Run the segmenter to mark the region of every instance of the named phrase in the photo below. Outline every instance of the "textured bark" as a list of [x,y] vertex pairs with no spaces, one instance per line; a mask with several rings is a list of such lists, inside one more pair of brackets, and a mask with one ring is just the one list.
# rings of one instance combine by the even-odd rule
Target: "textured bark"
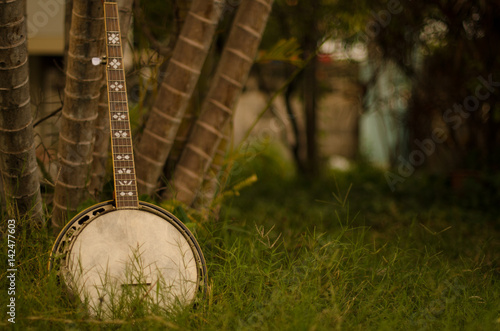
[[175,166],[179,160],[193,126],[200,112],[203,100],[209,89],[214,70],[220,57],[220,51],[217,50],[218,47],[211,47],[204,64],[196,86],[182,119],[181,123],[176,134],[173,145],[168,156],[163,172],[163,176],[161,179],[160,184],[165,184],[166,186],[160,186],[162,197],[166,197],[166,189],[170,189],[169,182],[172,177]]
[[8,216],[17,218],[29,216],[39,223],[43,222],[43,215],[39,179],[37,173],[37,165],[34,146],[33,121],[30,106],[29,77],[27,43],[27,32],[25,10],[26,2],[22,0],[13,0],[15,1],[0,2],[0,168],[5,194]]
[[109,112],[107,94],[107,85],[102,85],[99,93],[100,93],[98,104],[98,115],[94,125],[95,139],[92,157],[92,164],[91,181],[89,187],[89,193],[98,199],[99,195],[102,190],[107,167],[108,160],[110,159],[109,152],[110,147],[109,116]]
[[257,52],[260,41],[270,13],[273,0],[242,0],[233,23],[229,37],[224,49],[210,89],[204,101],[200,115],[191,133],[188,141],[174,172],[172,182],[174,190],[168,193],[168,197],[173,197],[189,206],[193,203],[200,188],[205,174],[209,168],[223,135],[222,131],[227,122],[231,119],[236,102],[247,78]]
[[67,56],[69,48],[70,31],[71,27],[72,10],[73,6],[73,0],[66,0],[65,3],[65,9],[64,30],[64,64],[64,70],[66,70],[67,60]]
[[66,220],[69,212],[76,211],[78,205],[88,197],[88,188],[90,177],[94,139],[94,123],[97,117],[97,107],[102,78],[102,68],[98,66],[93,66],[91,60],[96,54],[100,54],[103,50],[104,31],[103,26],[103,10],[101,0],[84,1],[80,0],[74,0],[66,72],[66,82],[59,138],[58,155],[60,166],[55,188],[52,224],[55,229],[62,227]]
[[165,189],[168,190],[169,189],[168,184],[171,178],[176,165],[180,157],[184,147],[188,139],[191,130],[193,126],[196,119],[195,110],[193,103],[193,98],[186,109],[180,123],[172,146],[170,149],[163,171],[163,176],[160,180],[160,185],[165,184],[168,186],[159,188],[164,190],[162,194],[165,194]]
[[[227,173],[224,172],[224,165],[228,148],[231,141],[231,127],[228,122],[222,132],[224,134],[217,147],[213,160],[208,171],[205,173],[200,191],[195,200],[194,205],[196,209],[206,209],[210,206],[216,197],[220,195],[227,181]],[[217,205],[214,210],[210,210],[216,218],[217,217],[220,205]]]
[[[103,79],[100,94],[98,106],[98,116],[96,120],[94,128],[95,132],[95,145],[94,143],[91,181],[89,189],[91,194],[97,197],[102,190],[104,179],[106,172],[106,166],[109,159],[110,134],[109,131],[109,114],[107,98],[107,90],[105,78]],[[120,29],[123,48],[128,44],[128,32],[131,24],[133,0],[118,0]],[[103,77],[105,76],[104,72],[105,68],[103,66]],[[103,54],[95,54],[99,55]]]
[[166,71],[162,73],[163,80],[154,105],[148,119],[142,136],[135,149],[136,170],[139,193],[151,194],[155,189],[172,146],[180,124],[208,53],[215,31],[220,13],[219,7],[221,0],[193,0],[192,4],[168,65]]

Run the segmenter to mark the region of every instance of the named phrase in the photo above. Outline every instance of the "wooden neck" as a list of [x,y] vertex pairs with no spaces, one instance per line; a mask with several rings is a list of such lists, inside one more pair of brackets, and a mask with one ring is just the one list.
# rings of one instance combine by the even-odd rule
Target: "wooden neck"
[[139,207],[134,160],[129,117],[127,95],[122,50],[118,8],[116,2],[109,2],[104,2],[104,9],[106,40],[106,52],[107,56],[106,69],[108,100],[110,119],[111,142],[113,163],[114,182],[116,209],[134,209]]

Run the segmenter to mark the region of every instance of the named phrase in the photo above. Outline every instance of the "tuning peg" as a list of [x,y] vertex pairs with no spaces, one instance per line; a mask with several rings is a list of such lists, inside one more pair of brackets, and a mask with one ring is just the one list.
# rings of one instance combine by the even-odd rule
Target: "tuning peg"
[[91,61],[94,66],[102,65],[106,64],[106,58],[105,56],[101,58],[99,57],[93,57]]

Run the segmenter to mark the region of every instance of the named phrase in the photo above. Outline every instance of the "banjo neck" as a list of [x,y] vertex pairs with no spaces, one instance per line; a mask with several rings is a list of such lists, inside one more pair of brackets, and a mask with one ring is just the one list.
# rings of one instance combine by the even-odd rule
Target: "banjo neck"
[[106,72],[108,101],[110,121],[111,145],[113,165],[114,183],[115,201],[117,209],[139,209],[139,204],[131,134],[126,85],[123,61],[123,56],[122,43],[119,22],[119,16],[118,7],[116,1],[106,1],[104,4],[104,13],[106,40]]

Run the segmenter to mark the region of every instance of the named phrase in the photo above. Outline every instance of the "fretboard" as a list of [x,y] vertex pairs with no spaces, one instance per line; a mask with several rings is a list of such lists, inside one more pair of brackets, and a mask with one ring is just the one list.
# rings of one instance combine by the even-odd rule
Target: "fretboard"
[[104,9],[106,41],[106,52],[107,56],[106,69],[108,100],[110,119],[111,142],[113,163],[114,182],[116,209],[139,208],[133,151],[128,107],[127,94],[123,61],[122,43],[119,25],[119,17],[118,8],[116,2],[104,2]]

